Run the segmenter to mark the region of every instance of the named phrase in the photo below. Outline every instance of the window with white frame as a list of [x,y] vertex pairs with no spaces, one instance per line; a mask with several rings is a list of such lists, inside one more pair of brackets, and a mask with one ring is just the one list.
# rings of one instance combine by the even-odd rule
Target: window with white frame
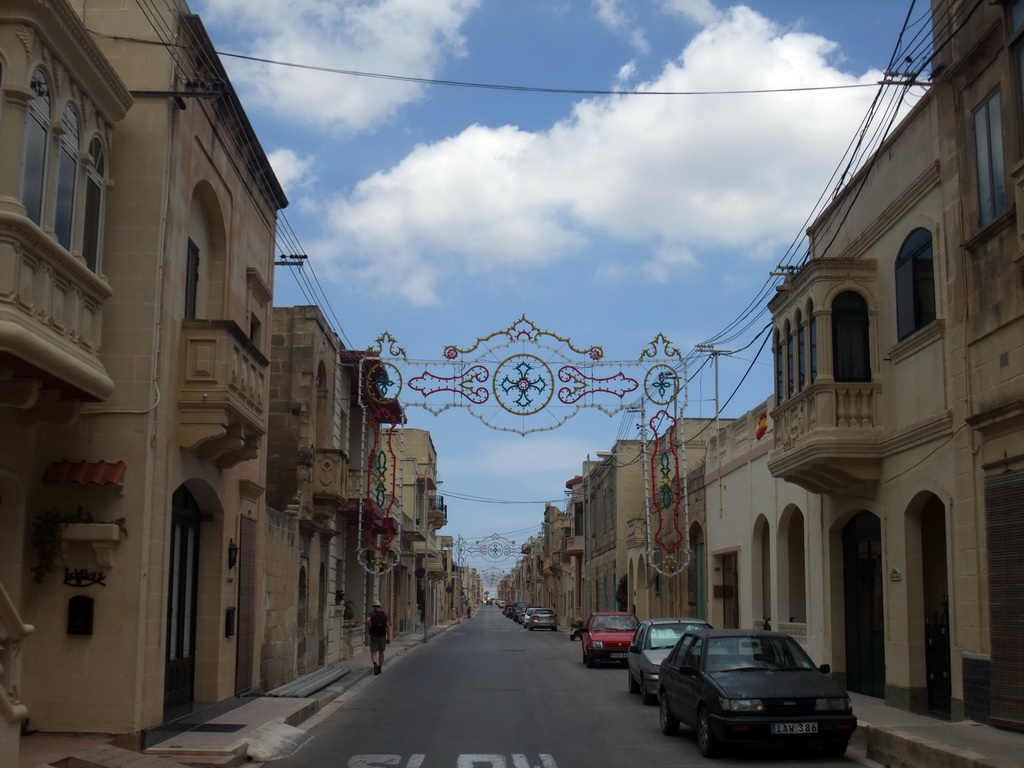
[[78,114],[73,104],[67,103],[63,111],[60,134],[60,146],[57,162],[57,182],[54,218],[54,231],[60,244],[66,249],[70,251],[72,247],[72,239],[78,178],[80,130]]
[[51,102],[49,81],[42,68],[36,68],[31,77],[30,86],[34,96],[29,105],[25,134],[24,166],[22,184],[22,202],[26,209],[26,215],[32,221],[41,226],[42,222],[49,139],[51,128]]
[[849,291],[839,294],[834,300],[832,306],[833,350],[833,373],[835,382],[871,382],[871,374],[869,338],[869,314],[867,304],[864,298],[855,292]]
[[99,272],[102,231],[105,204],[106,164],[102,141],[95,136],[90,143],[86,173],[83,231],[81,249],[82,255],[89,269],[94,272]]
[[997,90],[987,98],[974,112],[974,126],[979,210],[978,223],[983,227],[990,223],[1007,209],[1007,195],[1000,94]]

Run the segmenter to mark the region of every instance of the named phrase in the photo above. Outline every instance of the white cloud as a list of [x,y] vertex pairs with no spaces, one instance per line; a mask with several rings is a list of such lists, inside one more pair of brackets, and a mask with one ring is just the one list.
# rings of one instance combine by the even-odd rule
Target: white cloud
[[643,29],[634,24],[625,8],[628,4],[623,0],[592,0],[597,10],[597,16],[605,25],[629,39],[632,47],[640,53],[647,53],[650,49]]
[[[431,78],[446,58],[464,55],[464,42],[459,29],[482,0],[333,0],[203,0],[198,4],[208,21],[233,28],[236,40],[246,40],[245,49],[229,51],[256,57],[326,69]],[[361,77],[343,77],[335,73],[281,66],[270,66],[229,58],[225,60],[234,83],[243,93],[247,109],[266,108],[290,114],[295,121],[310,121],[322,128],[341,130],[365,130],[391,118],[400,107],[423,97],[422,84]]]
[[[512,126],[473,126],[443,141],[419,146],[395,166],[363,180],[350,196],[336,198],[325,208],[328,230],[317,248],[319,264],[329,262],[384,294],[398,292],[407,300],[421,305],[437,302],[442,281],[463,276],[532,269],[585,253],[586,247],[613,242],[638,255],[633,276],[658,279],[693,266],[698,252],[730,246],[749,256],[765,256],[784,247],[798,234],[872,97],[868,89],[737,95],[599,97],[578,102],[570,115],[545,132],[529,133]],[[706,3],[675,4],[693,15],[713,19],[660,74],[637,88],[649,91],[697,92],[847,85],[876,82],[878,71],[856,76],[836,70],[829,61],[837,46],[820,36],[784,30],[743,5],[715,15]],[[603,275],[617,274],[615,265],[604,265]]]
[[313,172],[316,165],[316,158],[312,156],[301,157],[294,151],[290,149],[278,149],[268,153],[268,158],[283,189],[290,195],[296,190],[314,182],[316,178]]
[[677,14],[687,18],[703,26],[710,25],[720,20],[721,13],[710,0],[661,0],[661,5],[667,12]]

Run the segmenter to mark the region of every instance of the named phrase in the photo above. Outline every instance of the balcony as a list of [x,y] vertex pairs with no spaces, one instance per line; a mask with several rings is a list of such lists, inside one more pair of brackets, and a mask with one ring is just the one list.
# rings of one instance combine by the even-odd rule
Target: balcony
[[879,422],[882,389],[878,383],[842,383],[819,381],[803,392],[784,402],[770,414],[774,423],[774,446],[769,455],[768,467],[772,476],[794,483],[814,493],[832,495],[875,486],[880,478],[883,430]]
[[234,322],[221,320],[187,320],[182,322],[182,378],[178,386],[179,445],[221,468],[229,468],[243,461],[255,459],[259,454],[259,438],[266,433],[265,396],[265,371],[269,363]]
[[572,557],[578,557],[582,558],[584,554],[584,539],[582,535],[566,535],[562,555],[563,562],[567,561]]
[[344,452],[337,449],[317,449],[314,453],[314,463],[311,469],[311,480],[313,504],[332,507],[336,509],[348,495],[347,490],[348,486],[349,466]]
[[442,495],[427,495],[424,502],[428,515],[428,524],[435,529],[442,527],[447,524],[447,508]]
[[104,401],[112,393],[114,385],[99,358],[103,306],[112,293],[109,285],[24,217],[0,211],[0,404],[22,409],[23,419],[66,422],[76,415],[78,403]]

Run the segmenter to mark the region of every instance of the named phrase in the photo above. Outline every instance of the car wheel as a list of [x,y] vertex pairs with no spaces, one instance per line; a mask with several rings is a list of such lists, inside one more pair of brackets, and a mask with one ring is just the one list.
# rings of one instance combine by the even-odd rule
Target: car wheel
[[659,721],[661,730],[663,734],[671,736],[678,733],[680,724],[679,720],[674,717],[669,708],[664,692],[662,692],[659,703]]
[[594,660],[591,654],[584,652],[584,658],[587,668],[593,669],[595,664]]
[[721,751],[721,745],[711,728],[709,715],[706,708],[702,708],[698,714],[697,737],[698,745],[703,756],[707,758],[711,758],[717,756]]
[[640,692],[640,686],[634,678],[631,672],[627,666],[628,690],[629,694],[636,694]]
[[847,750],[848,742],[844,741],[842,742],[834,742],[826,744],[823,748],[824,756],[837,758],[843,756]]
[[646,705],[653,705],[658,703],[658,699],[656,695],[649,692],[645,684],[641,684],[640,689],[642,703]]
[[535,629],[531,626],[529,627],[528,628],[529,631],[533,631]]

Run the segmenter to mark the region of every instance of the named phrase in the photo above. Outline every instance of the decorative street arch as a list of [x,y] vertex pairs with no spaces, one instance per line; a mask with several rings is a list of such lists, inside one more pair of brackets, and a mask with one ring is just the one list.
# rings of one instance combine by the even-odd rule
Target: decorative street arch
[[585,409],[596,409],[611,417],[627,409],[640,410],[644,463],[648,561],[662,575],[682,572],[689,560],[684,441],[675,432],[686,403],[686,360],[675,346],[660,333],[631,361],[607,361],[602,346],[578,346],[570,339],[536,327],[525,315],[507,328],[476,339],[468,345],[445,345],[438,360],[413,359],[389,332],[381,334],[359,359],[359,399],[364,412],[365,503],[369,510],[360,510],[361,543],[360,561],[372,572],[386,571],[399,562],[394,542],[398,531],[395,485],[398,481],[401,431],[393,413],[417,406],[435,415],[461,407],[491,429],[524,435],[558,428]]

